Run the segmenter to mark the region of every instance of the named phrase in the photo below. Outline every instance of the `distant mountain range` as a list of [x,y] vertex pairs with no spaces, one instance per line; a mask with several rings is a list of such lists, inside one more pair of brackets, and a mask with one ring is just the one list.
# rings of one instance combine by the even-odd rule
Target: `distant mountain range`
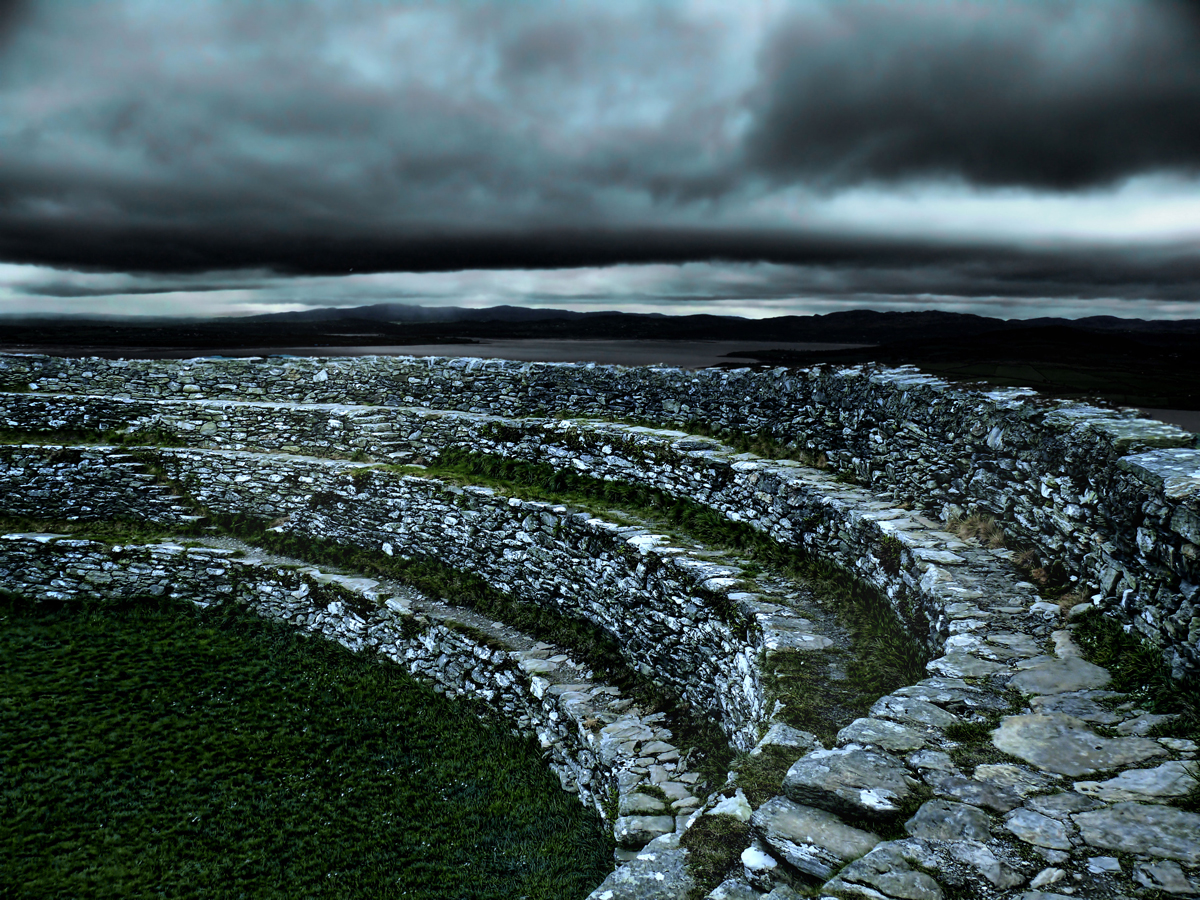
[[859,310],[808,316],[784,316],[761,319],[708,315],[671,316],[658,313],[587,312],[502,306],[479,309],[451,307],[427,307],[399,304],[379,304],[352,308],[327,308],[214,321],[233,325],[243,323],[284,324],[316,323],[427,326],[454,326],[454,332],[465,337],[537,337],[611,339],[745,340],[794,342],[889,343],[909,337],[940,339],[1018,330],[1059,328],[1071,331],[1116,332],[1143,335],[1200,334],[1200,320],[1166,321],[1097,316],[1074,320],[1049,317],[1025,320],[1007,320],[971,314],[935,311],[889,312]]
[[[1200,410],[1200,320],[1160,321],[1099,316],[1080,319],[1045,318],[1013,320],[941,311],[883,312],[860,310],[811,316],[784,316],[758,320],[729,316],[582,312],[502,306],[480,309],[381,304],[354,308],[330,308],[248,317],[177,320],[55,318],[0,321],[0,350],[85,355],[219,354],[224,351],[286,352],[292,348],[311,349],[461,343],[507,340],[642,340],[747,342],[760,345],[730,355],[771,365],[852,364],[866,362],[915,365],[932,373],[959,380],[1027,386],[1063,397],[1102,397],[1125,405]],[[795,343],[861,345],[843,349],[797,349]]]

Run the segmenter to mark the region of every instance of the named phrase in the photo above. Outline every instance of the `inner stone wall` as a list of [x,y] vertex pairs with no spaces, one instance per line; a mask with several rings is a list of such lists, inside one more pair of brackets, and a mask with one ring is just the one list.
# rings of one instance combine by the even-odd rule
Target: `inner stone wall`
[[[856,367],[847,369],[699,371],[452,359],[391,358],[149,361],[80,360],[33,356],[0,357],[0,387],[25,391],[28,404],[39,392],[106,393],[130,401],[174,398],[277,401],[445,409],[508,416],[560,413],[680,424],[695,423],[751,434],[762,433],[825,460],[834,471],[898,502],[909,500],[938,518],[958,511],[996,514],[1011,540],[1028,545],[1078,579],[1082,587],[1166,649],[1177,676],[1193,666],[1200,625],[1200,456],[1194,435],[1123,412],[1040,398],[1028,390],[967,390],[912,371]],[[314,441],[333,440],[318,433],[357,428],[359,439],[390,424],[326,409],[310,412]],[[225,412],[235,426],[249,411]],[[196,427],[214,434],[220,427],[210,420]]]
[[[754,593],[743,588],[734,569],[697,560],[640,527],[624,527],[558,506],[501,497],[484,488],[456,488],[439,481],[398,475],[340,461],[216,451],[160,450],[143,452],[169,478],[186,486],[188,493],[212,513],[280,521],[275,529],[305,539],[322,538],[409,558],[430,557],[452,567],[478,574],[498,590],[599,626],[618,640],[627,663],[721,725],[737,748],[753,748],[769,711],[763,709],[759,653],[764,649]],[[62,450],[55,447],[0,448],[10,473],[17,473],[34,489],[30,496],[51,498],[37,504],[5,499],[0,510],[55,519],[55,496],[72,496],[97,508],[92,518],[104,518],[103,498],[92,495],[88,469],[49,468],[38,463]],[[131,480],[126,505],[136,504],[138,481]]]
[[671,736],[649,717],[627,712],[618,689],[606,685],[552,684],[540,675],[548,668],[545,651],[499,650],[445,623],[414,616],[403,598],[393,597],[374,580],[334,576],[311,567],[286,566],[219,548],[163,543],[119,546],[52,535],[0,535],[0,581],[8,591],[39,599],[79,604],[167,597],[205,606],[223,603],[240,605],[268,618],[285,621],[307,633],[334,640],[353,651],[372,650],[431,683],[441,694],[478,700],[520,733],[538,739],[548,765],[558,776],[564,789],[578,794],[584,804],[611,819],[610,797],[621,791],[641,750]]

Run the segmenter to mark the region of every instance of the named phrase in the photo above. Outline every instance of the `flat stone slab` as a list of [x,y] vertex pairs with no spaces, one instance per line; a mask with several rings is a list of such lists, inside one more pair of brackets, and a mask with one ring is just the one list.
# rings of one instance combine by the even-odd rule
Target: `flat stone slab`
[[1030,695],[1047,695],[1102,688],[1112,679],[1108,671],[1077,656],[1069,656],[1064,658],[1040,657],[1017,664],[1021,671],[1010,679],[1008,686]]
[[911,751],[925,746],[928,741],[925,735],[913,729],[895,722],[872,718],[859,718],[838,732],[837,739],[839,744],[853,743],[893,751]]
[[1136,801],[1162,801],[1186,795],[1199,783],[1196,776],[1200,771],[1200,764],[1193,762],[1172,761],[1155,768],[1126,770],[1116,777],[1105,781],[1084,781],[1075,783],[1075,790],[1082,794],[1107,802]]
[[678,846],[678,836],[671,834],[657,839],[646,847],[633,859],[620,866],[598,887],[588,896],[587,900],[687,900],[694,884],[687,868],[688,851]]
[[1023,760],[1045,771],[1072,777],[1078,777],[1100,771],[1133,765],[1167,753],[1156,741],[1138,737],[1107,738],[1096,734],[1081,720],[1063,713],[1009,716],[1002,719],[1000,727],[992,732],[992,742],[997,749]]
[[1200,815],[1168,806],[1130,802],[1122,802],[1108,808],[1075,814],[1071,817],[1078,826],[1083,840],[1091,846],[1123,852],[1175,860],[1190,865],[1200,864]]
[[940,886],[931,876],[913,867],[905,857],[900,847],[892,843],[881,844],[865,856],[849,865],[832,881],[825,886],[826,891],[842,892],[873,898],[896,898],[900,900],[942,900],[943,895]]
[[1062,821],[1022,808],[1011,811],[1005,818],[1005,828],[1021,840],[1033,845],[1058,850],[1070,850],[1072,845],[1065,825]]
[[983,842],[991,837],[990,818],[980,810],[967,804],[943,800],[931,800],[922,805],[916,814],[905,823],[905,829],[912,836],[929,840],[944,841],[970,840]]
[[898,813],[902,802],[912,794],[912,781],[907,768],[901,761],[885,753],[856,749],[842,749],[812,751],[792,765],[783,781],[783,791],[792,801],[840,813],[881,815],[885,816]]
[[784,797],[774,797],[752,815],[751,823],[755,833],[787,862],[806,874],[825,880],[847,863],[864,855],[880,842],[880,838],[874,834],[848,826],[830,812],[797,803]]
[[1034,696],[1029,704],[1035,713],[1060,713],[1073,716],[1091,723],[1103,725],[1113,725],[1121,722],[1122,717],[1093,698],[1092,692],[1070,693]]
[[926,667],[927,671],[948,676],[969,678],[976,677],[984,677],[995,674],[1009,671],[1009,667],[1005,664],[994,662],[966,653],[950,653],[928,663]]
[[900,722],[932,727],[943,728],[961,721],[960,717],[944,710],[925,699],[915,696],[903,696],[898,693],[886,695],[874,703],[870,709],[870,715],[875,718],[891,719]]
[[930,773],[924,776],[934,789],[935,794],[941,797],[954,799],[970,805],[984,807],[1002,813],[1021,805],[1023,797],[1011,788],[984,782],[951,773]]

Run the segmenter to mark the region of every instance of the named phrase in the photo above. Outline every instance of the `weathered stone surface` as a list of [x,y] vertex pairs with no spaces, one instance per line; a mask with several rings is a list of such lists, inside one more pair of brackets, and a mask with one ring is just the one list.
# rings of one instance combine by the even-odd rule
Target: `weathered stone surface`
[[666,812],[666,804],[657,798],[643,793],[635,792],[620,796],[619,800],[618,809],[620,816],[635,816],[660,814]]
[[1112,725],[1121,721],[1121,716],[1099,702],[1099,698],[1106,696],[1109,692],[1082,691],[1032,697],[1030,704],[1033,712],[1045,714],[1056,713],[1066,714],[1090,723],[1104,725]]
[[[986,879],[991,885],[1001,888],[1008,888],[1022,883],[1025,879],[1020,870],[1019,863],[1010,857],[1001,859],[987,843],[969,840],[960,840],[945,844],[941,849],[955,862],[969,865],[977,876]],[[944,861],[937,868],[946,868]]]
[[827,889],[870,898],[895,898],[899,900],[941,900],[943,894],[940,886],[931,876],[913,867],[900,848],[890,842],[878,846],[865,856],[849,865],[832,881],[827,885]]
[[935,795],[960,801],[973,806],[985,807],[999,813],[1003,813],[1021,805],[1023,797],[1011,788],[987,783],[953,773],[944,773],[934,771],[924,775],[926,781],[933,787]]
[[1023,797],[1045,790],[1055,784],[1057,780],[1024,767],[1006,763],[998,764],[983,764],[976,767],[972,776],[976,780],[1006,790],[1010,790]]
[[1008,665],[1001,663],[993,662],[975,655],[963,653],[951,653],[931,661],[926,665],[927,671],[954,677],[979,678],[1008,671]]
[[752,756],[761,755],[763,749],[769,747],[779,747],[796,750],[802,753],[811,750],[822,748],[822,744],[814,735],[809,732],[797,729],[782,722],[773,722],[751,752]]
[[906,831],[914,837],[940,841],[957,841],[961,840],[986,841],[991,837],[990,820],[986,813],[970,805],[942,800],[931,800],[922,805],[916,814],[904,824]]
[[1196,774],[1200,769],[1200,764],[1193,762],[1171,761],[1155,768],[1126,770],[1114,778],[1104,781],[1083,781],[1075,783],[1075,790],[1082,794],[1106,802],[1135,801],[1156,802],[1186,795],[1198,785]]
[[1132,719],[1123,722],[1117,726],[1117,732],[1122,735],[1136,735],[1141,736],[1149,733],[1158,726],[1166,725],[1178,719],[1178,715],[1163,715],[1148,713],[1144,713]]
[[[958,716],[944,710],[923,697],[902,695],[903,690],[882,697],[871,706],[870,715],[876,718],[890,719],[898,722],[930,727],[944,728],[961,720]],[[930,689],[924,696],[942,696],[947,692]]]
[[1070,850],[1072,846],[1067,829],[1062,821],[1023,808],[1011,811],[1005,818],[1005,828],[1022,840],[1033,845],[1060,850]]
[[1047,816],[1063,819],[1072,814],[1097,808],[1101,805],[1096,801],[1077,793],[1068,791],[1060,793],[1048,794],[1028,798],[1024,805],[1028,808]]
[[1200,815],[1172,807],[1131,802],[1122,802],[1108,808],[1075,814],[1071,818],[1078,826],[1083,840],[1089,845],[1105,849],[1177,860],[1189,865],[1200,865]]
[[650,843],[632,860],[617,868],[588,896],[587,900],[687,900],[693,886],[692,878],[687,869],[688,851],[678,845],[678,837],[674,834],[666,834]]
[[860,745],[879,748],[890,751],[904,751],[915,750],[925,746],[928,740],[924,734],[901,724],[881,719],[869,718],[859,718],[838,732],[837,739],[839,744],[855,743]]
[[1035,714],[1005,717],[991,739],[997,748],[1049,772],[1074,777],[1141,762],[1166,753],[1155,741],[1143,738],[1106,738],[1096,734],[1081,720],[1062,714]]
[[731,879],[725,881],[707,895],[706,900],[761,900],[763,895],[754,889],[741,878]]
[[924,679],[913,685],[900,688],[884,699],[906,698],[923,701],[951,711],[987,707],[996,702],[996,697],[990,692],[959,678],[943,676],[932,676]]
[[877,835],[847,826],[838,817],[827,811],[800,804],[783,797],[775,797],[754,812],[751,822],[755,833],[782,858],[801,871],[818,878],[826,879],[848,862],[868,853],[881,840]]
[[1010,679],[1009,686],[1026,694],[1045,695],[1102,688],[1111,680],[1109,672],[1075,655],[1063,658],[1041,657],[1019,663],[1018,668],[1022,670]]
[[674,832],[675,828],[675,817],[666,816],[630,815],[619,817],[614,824],[614,836],[618,844],[628,847],[640,847],[657,837]]
[[1143,863],[1134,870],[1133,876],[1134,880],[1145,887],[1170,893],[1181,894],[1188,894],[1196,892],[1196,887],[1177,863],[1168,861],[1159,861],[1151,863]]
[[913,785],[907,769],[899,759],[880,752],[844,748],[840,749],[814,751],[797,761],[788,771],[783,782],[784,793],[795,802],[833,811],[886,816],[898,813],[902,802],[911,795]]

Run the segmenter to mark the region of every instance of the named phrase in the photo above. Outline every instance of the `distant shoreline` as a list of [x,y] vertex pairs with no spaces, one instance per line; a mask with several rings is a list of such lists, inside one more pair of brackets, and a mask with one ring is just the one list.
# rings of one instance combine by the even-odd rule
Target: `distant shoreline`
[[315,356],[344,357],[369,356],[469,357],[523,361],[572,362],[623,365],[666,365],[692,369],[720,365],[757,363],[753,357],[730,357],[735,352],[775,349],[794,352],[846,350],[872,346],[867,344],[771,341],[748,341],[540,339],[532,338],[461,342],[342,346],[259,347],[253,348],[61,347],[0,347],[1,353],[34,353],[54,356],[144,359],[183,359],[209,356],[246,357],[278,355],[311,357]]

